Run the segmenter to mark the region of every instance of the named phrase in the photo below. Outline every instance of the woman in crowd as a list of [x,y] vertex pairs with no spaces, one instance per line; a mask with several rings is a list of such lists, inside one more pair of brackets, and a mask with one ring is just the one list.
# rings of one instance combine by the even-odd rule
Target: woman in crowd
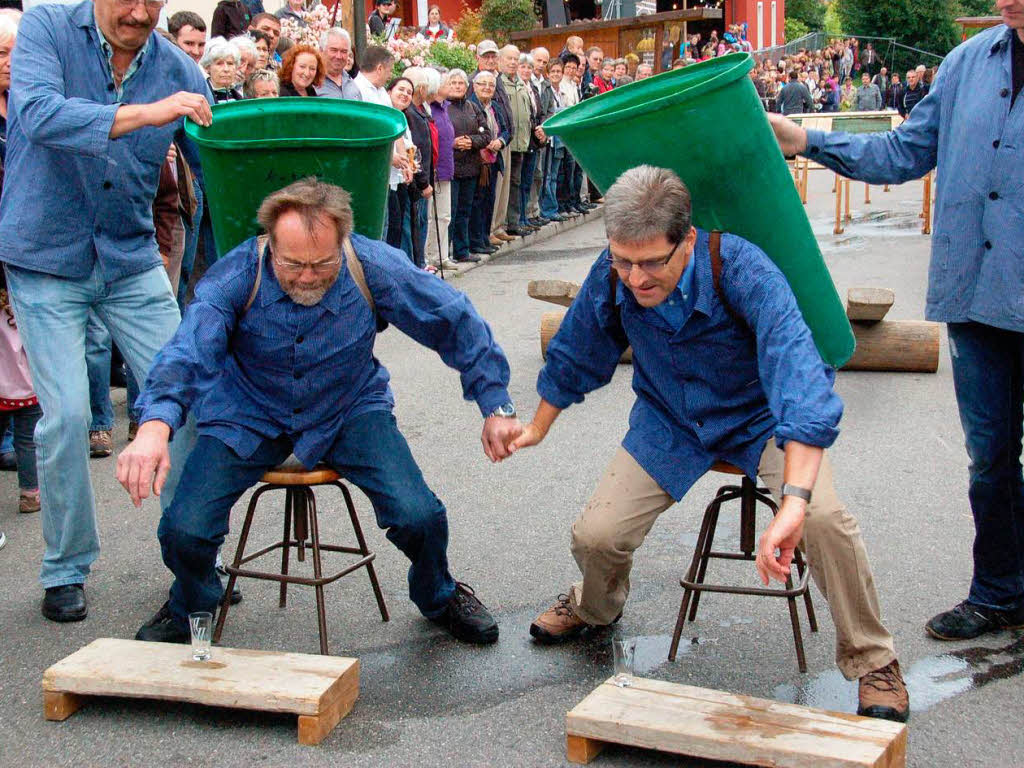
[[414,182],[409,187],[410,209],[408,238],[403,233],[403,246],[408,239],[414,263],[421,268],[427,267],[425,259],[425,242],[427,231],[427,218],[430,198],[433,194],[436,128],[428,105],[436,93],[440,83],[440,76],[435,70],[424,67],[410,67],[403,73],[413,85],[411,104],[404,109],[413,144],[417,150],[419,166],[414,173]]
[[[418,167],[414,157],[408,157],[417,153],[408,124],[400,145],[396,144],[396,148],[405,152],[413,175],[406,174],[397,184],[394,176],[389,188],[388,207],[388,219],[386,242],[393,247],[405,250],[410,260],[414,260],[411,245],[408,241],[403,249],[403,236],[411,216],[410,185],[414,184],[415,172]],[[411,105],[414,86],[408,77],[399,77],[392,80],[387,87],[394,108],[403,112]]]
[[628,74],[628,66],[625,59],[618,59],[613,61],[613,80],[615,85],[620,85],[620,79]]
[[263,98],[275,98],[279,96],[279,82],[276,73],[269,69],[261,69],[255,71],[246,81],[244,87],[244,94],[246,99]]
[[430,104],[431,115],[437,135],[437,157],[435,165],[435,179],[428,220],[428,235],[426,243],[426,253],[431,264],[448,268],[454,267],[454,263],[449,260],[449,229],[451,222],[451,183],[454,173],[454,129],[447,112],[448,78],[449,73],[440,76],[440,85]]
[[474,196],[480,173],[481,163],[480,150],[486,147],[493,139],[487,127],[487,120],[480,105],[467,98],[468,77],[462,69],[453,69],[448,74],[448,114],[454,128],[454,176],[452,182],[452,219],[450,235],[453,245],[453,257],[456,262],[478,262],[480,258],[470,253],[469,226]]
[[449,41],[452,36],[452,32],[441,20],[441,11],[439,5],[430,5],[428,12],[428,24],[420,29],[419,34],[427,40],[431,42],[439,40]]
[[241,88],[248,78],[256,68],[257,52],[253,39],[247,35],[240,35],[230,39],[229,42],[237,47],[240,55],[239,64],[236,71],[236,88]]
[[856,90],[851,77],[847,76],[844,80],[840,92],[840,111],[850,111],[854,109],[856,98]]
[[248,34],[252,39],[256,53],[253,71],[270,68],[271,56],[271,49],[272,41],[269,35],[259,30],[249,30]]
[[602,63],[599,72],[593,78],[593,83],[597,88],[598,94],[607,92],[613,88],[613,78],[614,66],[613,61],[609,59],[605,59]]
[[290,47],[283,59],[279,72],[280,96],[291,96],[312,97],[317,96],[316,87],[322,85],[326,72],[325,63],[319,51],[316,47],[306,44],[297,44]]
[[234,101],[242,99],[242,94],[234,87],[237,81],[236,74],[241,58],[240,52],[236,46],[222,37],[214,37],[207,44],[203,55],[199,63],[208,74],[207,81],[213,94],[215,103]]
[[[473,93],[470,99],[479,105],[485,116],[488,129],[492,138],[489,144],[480,151],[481,159],[481,171],[474,194],[469,232],[470,252],[478,254],[491,254],[499,249],[490,242],[490,224],[492,220],[502,144],[499,137],[502,133],[493,103],[496,87],[496,78],[495,73],[481,70],[477,72],[473,79]],[[560,60],[554,58],[552,61],[560,65]]]

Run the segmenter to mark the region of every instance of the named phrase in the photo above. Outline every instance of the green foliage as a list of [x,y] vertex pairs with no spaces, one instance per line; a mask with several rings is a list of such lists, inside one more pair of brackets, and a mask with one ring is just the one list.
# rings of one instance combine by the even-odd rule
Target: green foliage
[[944,55],[959,42],[958,30],[954,23],[955,13],[954,0],[841,0],[834,0],[844,32],[848,34],[893,37],[900,43]]
[[824,30],[827,36],[831,38],[842,36],[842,22],[838,13],[838,2],[831,2],[826,10],[824,18]]
[[811,31],[806,24],[799,20],[787,16],[784,27],[785,33],[785,41],[791,42],[809,33]]
[[461,69],[471,74],[476,68],[477,64],[475,54],[463,45],[453,45],[443,41],[437,41],[430,47],[427,57],[428,63],[440,65],[448,69]]
[[485,0],[481,6],[482,24],[482,30],[500,44],[508,41],[511,32],[533,29],[539,20],[535,13],[532,0]]
[[955,0],[954,7],[954,12],[956,17],[963,17],[996,15],[994,0]]
[[[791,20],[797,22],[809,31],[817,31],[823,29],[826,11],[826,5],[820,0],[786,0],[785,11],[787,25]],[[787,30],[787,40],[793,39]]]
[[463,0],[462,7],[462,11],[458,21],[454,26],[455,38],[467,44],[476,44],[483,40],[485,36],[482,27],[482,13],[477,9],[470,8]]

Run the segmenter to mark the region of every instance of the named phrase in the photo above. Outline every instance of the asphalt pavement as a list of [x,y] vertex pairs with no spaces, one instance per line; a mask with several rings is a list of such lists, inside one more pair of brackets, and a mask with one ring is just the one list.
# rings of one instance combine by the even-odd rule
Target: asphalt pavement
[[[569,550],[569,528],[623,436],[632,396],[629,367],[622,366],[611,384],[563,414],[543,445],[492,466],[480,449],[480,413],[462,399],[458,377],[433,354],[392,328],[378,338],[377,354],[392,373],[398,422],[434,491],[447,504],[451,531],[449,555],[455,577],[472,585],[500,622],[501,640],[487,648],[465,647],[417,615],[407,596],[405,561],[374,525],[372,511],[361,493],[355,498],[393,619],[382,624],[366,577],[358,573],[327,587],[331,652],[361,659],[361,691],[355,709],[318,748],[297,745],[294,718],[162,702],[100,699],[59,724],[42,718],[40,678],[48,666],[98,637],[129,637],[164,601],[168,582],[155,534],[159,511],[153,501],[136,511],[113,478],[113,458],[91,463],[103,548],[87,584],[90,616],[81,624],[57,625],[42,619],[37,574],[42,548],[39,515],[18,515],[15,474],[0,475],[0,527],[9,538],[0,555],[0,766],[560,766],[565,765],[565,713],[611,673],[610,637],[637,637],[639,675],[854,712],[857,684],[843,680],[834,666],[834,634],[821,593],[814,592],[821,632],[805,635],[809,672],[798,673],[787,609],[782,601],[706,594],[696,623],[687,625],[677,662],[665,661],[681,593],[677,582],[690,558],[704,505],[723,478],[706,476],[681,503],[665,512],[636,556],[631,597],[616,628],[563,647],[536,647],[527,626],[578,575]],[[925,637],[923,622],[964,598],[970,577],[973,527],[966,495],[966,460],[944,335],[937,374],[841,373],[836,384],[846,406],[841,436],[831,452],[838,491],[861,524],[888,628],[893,632],[912,695],[909,766],[1023,766],[1024,632],[1009,632],[966,643],[941,643]],[[863,185],[854,184],[853,219],[843,236],[832,236],[831,174],[812,172],[809,214],[841,296],[851,285],[886,285],[897,294],[892,319],[922,319],[930,238],[920,232],[921,183],[872,190],[873,204],[863,205]],[[536,404],[540,317],[554,307],[528,299],[525,286],[533,278],[582,279],[604,244],[600,218],[482,266],[454,279],[492,326],[512,365],[512,396],[527,418]],[[292,587],[287,609],[278,609],[276,585],[248,582],[243,602],[231,611],[223,642],[232,647],[318,652],[313,591]],[[609,748],[593,763],[599,766],[698,765],[639,749]],[[320,490],[322,540],[352,539],[338,493]],[[279,532],[280,512],[268,508],[255,535],[268,543]],[[754,585],[754,566],[721,564],[716,574]],[[719,527],[722,545],[735,538],[738,516],[725,512]],[[226,551],[233,551],[246,497],[236,509]],[[126,444],[123,404],[114,438],[118,451]]]

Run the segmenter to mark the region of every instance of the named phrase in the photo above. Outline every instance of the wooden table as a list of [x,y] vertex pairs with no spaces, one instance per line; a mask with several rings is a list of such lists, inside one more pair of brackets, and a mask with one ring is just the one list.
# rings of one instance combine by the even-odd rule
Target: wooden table
[[298,742],[304,745],[317,745],[351,709],[359,693],[359,659],[327,656],[214,647],[212,659],[205,662],[192,661],[189,646],[108,638],[98,639],[49,668],[43,674],[44,714],[47,720],[63,721],[85,704],[91,695],[168,700],[231,708],[294,714],[298,715]]
[[577,763],[589,763],[608,742],[703,758],[779,768],[904,768],[907,730],[903,724],[643,678],[634,678],[632,687],[618,688],[610,677],[567,714],[567,736],[568,760]]

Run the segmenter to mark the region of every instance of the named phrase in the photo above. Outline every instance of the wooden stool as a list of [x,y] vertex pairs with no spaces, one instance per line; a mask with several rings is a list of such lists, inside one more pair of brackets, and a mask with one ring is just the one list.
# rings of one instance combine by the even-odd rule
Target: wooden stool
[[[790,576],[786,578],[785,589],[733,586],[704,583],[708,561],[713,558],[752,561],[756,560],[756,511],[758,502],[764,505],[775,515],[778,509],[766,488],[760,488],[738,468],[725,462],[716,462],[711,471],[742,476],[741,485],[727,485],[720,487],[705,512],[691,564],[684,579],[679,580],[684,592],[668,656],[669,661],[674,661],[689,607],[689,621],[695,621],[701,592],[713,592],[786,598],[788,602],[799,668],[802,673],[807,671],[802,637],[795,597],[803,596],[811,632],[818,632],[808,584],[809,570],[798,547],[793,558],[801,580],[795,587]],[[711,551],[721,505],[735,499],[740,499],[740,553]]]
[[[266,484],[254,493],[249,504],[232,565],[225,566],[229,576],[226,592],[230,595],[238,576],[280,582],[279,607],[285,607],[288,583],[315,587],[321,655],[328,655],[324,586],[362,567],[366,568],[383,621],[389,621],[389,616],[373,565],[375,555],[368,550],[349,490],[340,480],[340,476],[331,468],[321,465],[309,472],[299,464],[285,463],[264,474],[261,481]],[[359,547],[340,546],[320,543],[315,496],[312,487],[331,484],[341,490]],[[282,540],[248,555],[244,552],[259,498],[267,491],[285,489],[284,531]],[[323,576],[321,554],[322,550],[361,555],[359,560],[333,575]],[[288,575],[289,557],[292,547],[296,548],[298,561],[304,561],[307,538],[312,552],[314,578]],[[244,569],[240,566],[280,548],[282,552],[280,574]],[[222,601],[213,638],[214,642],[219,642],[229,607],[229,601]]]

